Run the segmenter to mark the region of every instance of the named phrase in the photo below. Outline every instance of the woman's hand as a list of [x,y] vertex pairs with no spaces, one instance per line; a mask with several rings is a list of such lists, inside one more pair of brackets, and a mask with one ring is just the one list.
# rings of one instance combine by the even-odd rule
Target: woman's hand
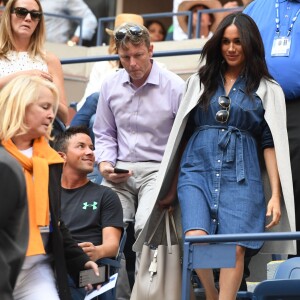
[[24,71],[25,73],[30,75],[37,76],[41,77],[50,81],[53,82],[53,78],[51,74],[50,73],[39,70],[27,70],[29,71]]
[[272,221],[268,224],[266,226],[267,229],[269,229],[276,225],[278,225],[280,221],[281,216],[280,197],[281,196],[272,196],[269,202],[267,207],[267,211],[266,215],[267,217],[271,217],[272,215]]
[[172,210],[172,206],[174,202],[176,195],[171,194],[173,193],[168,193],[165,197],[158,201],[158,204],[161,209],[167,209]]
[[[93,261],[88,261],[84,266],[85,269],[93,269],[93,270],[97,276],[101,275],[99,274],[98,265]],[[92,291],[94,288],[92,284],[89,284],[84,288],[88,291]],[[97,285],[96,289],[100,289],[101,285]]]

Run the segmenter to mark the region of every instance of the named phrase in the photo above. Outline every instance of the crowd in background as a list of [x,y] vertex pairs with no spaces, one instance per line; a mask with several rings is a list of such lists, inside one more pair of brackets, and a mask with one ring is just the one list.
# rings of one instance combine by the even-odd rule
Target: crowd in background
[[[132,223],[134,241],[128,246],[136,252],[135,277],[138,273],[142,247],[157,221],[162,209],[171,209],[184,236],[228,233],[261,232],[274,227],[279,231],[300,230],[298,173],[300,148],[298,119],[300,90],[296,67],[300,62],[296,54],[300,5],[299,0],[273,1],[270,5],[263,1],[173,0],[173,12],[192,12],[191,29],[187,15],[174,16],[171,27],[167,28],[161,19],[143,19],[140,15],[129,13],[117,14],[113,26],[106,28],[109,54],[119,54],[119,60],[96,62],[93,66],[83,98],[77,103],[75,116],[68,126],[68,102],[65,94],[63,70],[58,57],[45,49],[45,41],[65,44],[72,47],[81,44],[90,46],[94,44],[98,15],[82,0],[0,0],[3,7],[0,24],[0,166],[10,174],[19,189],[15,189],[1,176],[0,189],[8,207],[1,219],[0,238],[0,265],[8,279],[0,282],[0,294],[3,300],[38,300],[43,294],[45,299],[83,300],[87,291],[78,285],[79,272],[85,269],[98,273],[97,262],[104,257],[116,257],[122,232]],[[246,288],[245,280],[249,274],[249,261],[263,248],[263,242],[238,242],[236,249],[236,267],[221,270],[216,277],[211,270],[195,270],[209,299],[234,300],[238,291]],[[198,72],[185,81],[152,58],[154,50],[153,42],[187,39],[191,38],[207,38],[201,56]],[[128,277],[126,258],[123,254],[116,289],[116,300],[130,299],[134,277]],[[272,253],[299,254],[291,241],[271,248]],[[82,28],[77,21],[50,15],[59,14],[82,18]],[[89,176],[93,171],[98,177],[97,183],[91,183]],[[284,66],[293,79],[289,81],[280,69]],[[100,300],[108,300],[115,296],[110,292],[101,296]],[[226,9],[221,12],[197,13],[208,9]],[[275,29],[270,34],[268,21]]]

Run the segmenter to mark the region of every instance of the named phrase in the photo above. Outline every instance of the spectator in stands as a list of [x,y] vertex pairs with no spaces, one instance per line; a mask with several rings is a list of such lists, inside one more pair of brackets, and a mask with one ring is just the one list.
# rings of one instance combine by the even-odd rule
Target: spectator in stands
[[[94,126],[96,160],[99,165],[99,170],[104,178],[102,184],[110,187],[117,192],[121,201],[125,220],[135,220],[135,236],[137,237],[142,229],[149,214],[150,205],[152,201],[152,191],[154,187],[157,174],[171,128],[179,107],[184,87],[184,81],[177,75],[167,70],[160,68],[156,62],[152,60],[153,46],[150,42],[150,36],[148,30],[144,26],[133,23],[126,23],[115,29],[114,36],[118,53],[121,63],[124,68],[106,78],[102,84]],[[127,169],[129,173],[118,173],[114,167]],[[137,264],[140,256],[138,253],[137,258]]]
[[[279,83],[283,89],[285,98],[287,113],[287,127],[289,139],[289,145],[291,160],[296,216],[296,230],[300,231],[300,178],[299,174],[300,162],[300,137],[299,133],[300,127],[299,117],[300,107],[300,87],[299,74],[300,62],[299,49],[298,45],[300,36],[300,17],[298,16],[300,8],[300,2],[295,0],[281,1],[274,0],[266,2],[260,0],[256,0],[249,4],[243,12],[247,14],[254,19],[259,29],[263,39],[265,48],[267,65],[272,75]],[[300,256],[300,241],[297,241],[297,256]],[[274,24],[274,30],[270,30],[269,24]],[[277,19],[273,18],[277,13]]]
[[13,291],[19,273],[23,264],[28,244],[29,233],[28,222],[28,213],[25,181],[23,172],[19,164],[0,144],[0,191],[1,195],[0,226],[0,267],[1,271],[0,290],[1,299],[6,300],[13,300]]
[[[102,83],[109,74],[114,73],[121,67],[119,61],[101,61],[95,63],[92,69],[86,89],[83,97],[76,107],[77,111],[76,115],[73,118],[70,125],[73,126],[84,125],[90,128],[90,135],[94,143],[94,135],[93,131],[94,117],[96,110],[99,97],[99,93],[101,88]],[[133,22],[143,26],[144,20],[140,15],[132,14],[120,14],[115,17],[114,29],[125,23],[129,22]],[[107,28],[106,31],[110,37],[110,41],[108,50],[109,54],[117,54],[117,51],[115,41],[113,34],[113,30]]]
[[45,28],[44,18],[41,5],[39,0],[13,0],[8,2],[1,18],[0,29],[0,89],[12,79],[21,74],[34,75],[40,76],[55,83],[59,90],[60,96],[60,101],[57,116],[59,120],[65,124],[68,118],[68,111],[64,88],[64,81],[62,68],[59,59],[53,54],[44,50]]
[[[197,38],[196,31],[197,27],[198,19],[197,11],[199,10],[223,8],[218,0],[199,0],[201,1],[196,0],[192,1],[189,1],[184,1],[179,4],[178,8],[178,12],[189,11],[193,11],[192,20],[192,38]],[[216,13],[215,14],[211,13],[201,13],[201,20],[199,38],[210,38],[213,34],[212,30],[213,26],[219,24],[220,14]],[[187,35],[188,33],[188,16],[180,15],[178,17],[178,21],[181,28]]]
[[3,11],[5,5],[7,4],[8,0],[3,0],[5,1],[0,1],[0,7],[3,7],[3,9],[0,9],[0,17],[2,15]]
[[47,300],[70,299],[68,288],[66,265],[70,274],[79,277],[79,271],[85,268],[92,268],[98,273],[97,265],[88,257],[72,238],[60,217],[60,182],[63,160],[56,151],[51,148],[48,143],[53,121],[59,105],[58,91],[55,85],[41,76],[20,75],[9,82],[2,90],[0,96],[0,117],[2,124],[0,134],[0,139],[5,148],[21,165],[25,174],[29,214],[29,242],[25,260],[14,290],[14,300],[36,300],[40,299]]
[[145,26],[148,30],[150,34],[151,42],[155,42],[164,41],[166,36],[166,30],[164,26],[160,21],[156,20],[150,20],[146,22]]
[[[61,183],[62,187],[61,202],[62,218],[70,231],[73,237],[91,260],[96,261],[104,257],[115,257],[117,254],[121,235],[123,227],[123,215],[121,203],[116,193],[109,188],[92,183],[86,176],[92,171],[95,160],[93,143],[89,135],[89,130],[85,127],[69,127],[65,132],[58,136],[54,143],[54,147],[64,160],[64,164]],[[86,292],[83,287],[80,289],[76,288],[74,283],[70,282],[70,286],[73,299],[84,299]],[[112,299],[110,294],[106,293],[105,299]],[[103,299],[101,294],[100,299]]]
[[[188,30],[187,23],[187,16],[182,15],[184,16],[173,16],[173,19],[172,30],[168,30],[168,35],[167,39],[170,40],[183,40],[188,39],[188,33],[187,35]],[[199,1],[193,0],[189,1],[177,0],[173,0],[173,12],[175,13],[179,12],[179,6],[184,2],[185,2],[184,6],[188,7],[186,8],[191,8],[196,5],[203,5],[209,8],[220,8],[222,7],[219,1],[217,0],[205,0]],[[213,16],[213,18],[219,18],[218,14],[216,14],[211,16]],[[197,12],[195,16],[193,14],[193,19],[196,18],[197,20]],[[189,9],[184,10],[187,11],[191,9]],[[178,24],[180,20],[181,24]]]
[[[115,16],[116,4],[117,6],[116,1],[106,1],[88,0],[84,0],[84,1],[88,6],[95,16],[97,20],[100,18]],[[83,45],[88,47],[92,46],[96,46],[97,40],[97,29],[93,36],[92,40],[86,41],[88,40],[84,40]],[[109,41],[106,36],[102,41],[104,46],[104,44],[109,44]]]
[[[257,27],[253,20],[245,14],[236,13],[226,16],[216,30],[213,36],[205,45],[202,51],[201,64],[198,73],[191,76],[186,83],[186,91],[172,130],[157,180],[161,184],[156,187],[156,195],[160,195],[167,191],[173,191],[173,200],[179,199],[181,214],[175,209],[175,215],[182,215],[181,221],[184,234],[188,236],[198,235],[250,233],[262,232],[279,224],[282,210],[282,229],[294,231],[292,180],[289,158],[288,140],[286,126],[284,95],[279,85],[273,81],[268,71],[265,59],[264,46]],[[220,271],[219,292],[215,287],[212,271],[208,269],[196,270],[204,287],[207,299],[221,299],[234,300],[242,279],[245,252],[257,253],[262,246],[262,241],[243,241],[236,243],[236,264],[234,268],[225,268]],[[147,239],[147,233],[151,232],[160,212],[155,208],[135,246],[137,251]],[[288,252],[293,249],[293,240],[278,246]],[[174,174],[179,166],[178,184]],[[266,180],[262,180],[262,174],[267,176]],[[265,164],[259,164],[262,158]],[[284,198],[281,204],[281,192]]]
[[[188,21],[184,20],[184,16],[180,17],[181,16],[174,16],[173,19],[173,23],[168,30],[167,36],[166,39],[169,40],[183,40],[188,38],[187,31],[187,25],[184,24]],[[216,2],[220,2],[223,4],[223,8],[232,8],[237,7],[240,5],[245,5],[251,0],[243,0],[233,1],[222,0]],[[218,24],[228,13],[227,13],[218,12],[214,14],[214,16],[217,20],[213,25],[212,32],[216,28]],[[179,6],[180,6],[182,2],[186,2],[187,4],[184,5],[189,5],[188,3],[189,1],[177,0],[173,0],[173,12],[175,13],[179,11]],[[205,0],[204,1],[200,1],[203,5],[207,7],[212,9],[214,5],[215,5],[215,8],[220,8],[219,4],[215,4],[213,2],[215,1]],[[183,24],[183,26],[179,25],[179,20],[182,18],[181,24]],[[198,1],[194,0],[196,1],[194,2],[200,2]],[[202,16],[201,18],[201,23],[202,21]]]
[[[82,39],[87,40],[91,40],[95,32],[97,25],[97,20],[95,16],[86,3],[82,0],[62,0],[58,1],[48,0],[40,0],[44,12],[47,13],[63,15],[74,17],[82,18]],[[78,44],[80,40],[80,26],[75,21],[76,27],[75,25],[76,30],[74,32],[74,21],[61,17],[45,16],[46,30],[46,37],[47,41],[51,42],[60,43],[67,43],[70,47]]]

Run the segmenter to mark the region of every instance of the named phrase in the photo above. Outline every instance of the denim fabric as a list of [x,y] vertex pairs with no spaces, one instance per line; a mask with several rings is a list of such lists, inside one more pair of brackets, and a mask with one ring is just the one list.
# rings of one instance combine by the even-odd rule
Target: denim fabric
[[89,128],[91,137],[94,144],[94,135],[93,130],[94,116],[96,112],[99,96],[99,92],[91,94],[89,97],[87,97],[85,102],[81,108],[75,115],[72,120],[70,124],[70,126],[77,126],[84,125]]
[[[222,109],[218,102],[219,96],[226,94],[221,83],[216,93],[212,98],[208,110],[203,110],[200,106],[194,111],[193,118],[194,133],[189,140],[181,161],[178,185],[178,193],[182,214],[182,223],[184,232],[193,229],[202,229],[209,234],[250,233],[263,232],[265,225],[265,201],[260,169],[258,153],[259,147],[273,147],[273,142],[270,130],[264,119],[264,111],[261,100],[254,94],[251,100],[244,92],[244,81],[241,77],[234,85],[229,94],[231,101],[228,123],[221,123],[216,121],[215,116],[218,110]],[[262,242],[258,241],[237,243],[243,246],[254,249],[262,247]]]

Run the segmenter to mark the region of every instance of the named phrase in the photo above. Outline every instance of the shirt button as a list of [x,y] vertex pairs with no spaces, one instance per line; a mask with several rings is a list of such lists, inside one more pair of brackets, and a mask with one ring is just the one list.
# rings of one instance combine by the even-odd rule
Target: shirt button
[[217,160],[218,163],[222,162],[220,161],[222,160]]
[[216,203],[214,206],[215,207],[217,207]]
[[218,189],[215,189],[215,192],[218,192]]
[[226,131],[224,130],[226,129],[221,129],[222,132]]
[[233,91],[236,91],[236,88],[233,88]]
[[217,173],[216,176],[219,177],[219,173]]
[[216,219],[211,220],[214,222],[216,222]]

